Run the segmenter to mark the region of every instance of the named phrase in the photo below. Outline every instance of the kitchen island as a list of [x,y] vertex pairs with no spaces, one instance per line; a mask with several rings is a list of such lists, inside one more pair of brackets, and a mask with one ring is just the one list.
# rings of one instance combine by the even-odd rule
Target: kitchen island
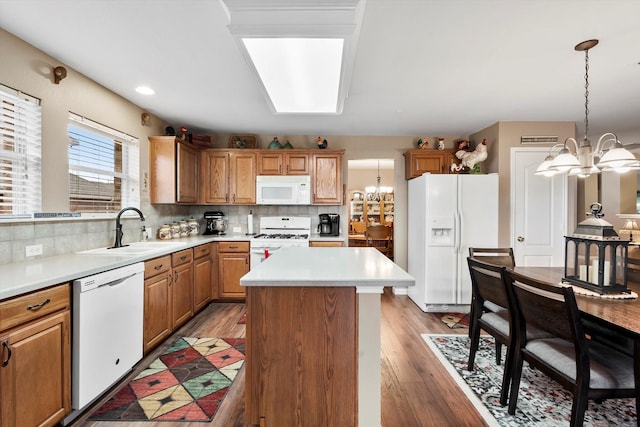
[[245,413],[247,424],[267,427],[315,425],[329,427],[379,426],[381,422],[380,329],[380,296],[384,286],[414,286],[412,277],[374,248],[297,248],[281,249],[243,277],[240,282],[247,287],[247,303]]

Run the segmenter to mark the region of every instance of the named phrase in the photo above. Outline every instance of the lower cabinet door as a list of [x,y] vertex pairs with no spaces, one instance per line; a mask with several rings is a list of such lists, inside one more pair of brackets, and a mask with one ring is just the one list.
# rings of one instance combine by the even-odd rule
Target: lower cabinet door
[[172,317],[174,330],[183,324],[193,316],[193,265],[191,262],[178,266],[173,269],[173,281],[172,285],[173,301],[173,312]]
[[171,278],[168,272],[145,280],[144,301],[144,353],[146,353],[160,343],[172,333],[172,319],[171,315],[172,299]]
[[4,427],[35,426],[52,426],[62,420],[71,410],[70,377],[70,311],[64,311],[27,324],[5,336],[0,336],[0,345],[2,349],[2,360],[6,362],[6,366],[0,366],[0,425]]
[[249,270],[249,254],[243,253],[219,253],[219,298],[245,298],[245,290],[240,284],[240,278],[246,274]]
[[205,257],[194,259],[194,313],[205,307],[211,298],[212,270],[212,262],[211,257],[207,256]]

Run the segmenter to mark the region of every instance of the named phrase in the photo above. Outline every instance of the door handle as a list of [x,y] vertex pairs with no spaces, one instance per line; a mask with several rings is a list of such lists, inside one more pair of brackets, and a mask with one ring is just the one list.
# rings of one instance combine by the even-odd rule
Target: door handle
[[526,239],[522,236],[518,236],[517,239],[518,242],[522,242]]
[[4,340],[2,343],[3,348],[6,348],[8,353],[6,359],[1,361],[3,362],[1,364],[2,367],[6,367],[8,365],[10,358],[11,360],[12,352],[11,348],[9,345],[7,340]]

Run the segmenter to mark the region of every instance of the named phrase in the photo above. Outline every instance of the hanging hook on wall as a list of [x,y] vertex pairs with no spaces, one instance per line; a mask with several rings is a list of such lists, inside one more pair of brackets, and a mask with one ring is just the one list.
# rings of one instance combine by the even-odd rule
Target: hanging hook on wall
[[59,84],[61,80],[65,78],[67,75],[67,69],[62,66],[58,66],[53,69],[54,81],[55,84]]

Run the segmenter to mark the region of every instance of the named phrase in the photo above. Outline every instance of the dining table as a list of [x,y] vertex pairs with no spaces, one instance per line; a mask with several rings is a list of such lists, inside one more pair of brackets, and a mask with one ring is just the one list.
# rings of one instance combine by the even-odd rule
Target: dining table
[[[583,317],[599,324],[624,337],[633,340],[634,375],[637,390],[640,385],[640,301],[638,297],[634,298],[618,299],[584,295],[576,293],[575,295],[578,308]],[[564,267],[531,267],[515,266],[513,272],[550,284],[560,285],[564,275]],[[627,288],[640,296],[640,281],[627,281]],[[640,417],[637,417],[638,424],[640,427]],[[640,407],[636,402],[636,408]]]

